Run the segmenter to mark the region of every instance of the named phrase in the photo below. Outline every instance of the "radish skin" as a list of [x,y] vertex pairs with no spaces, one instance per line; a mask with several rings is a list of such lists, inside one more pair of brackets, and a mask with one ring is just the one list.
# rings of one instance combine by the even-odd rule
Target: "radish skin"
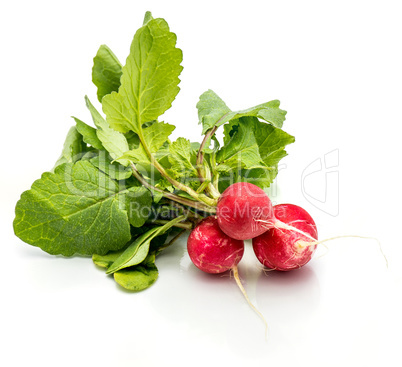
[[239,263],[244,253],[244,241],[234,239],[223,233],[219,226],[215,216],[210,216],[200,222],[189,235],[187,243],[187,248],[190,258],[196,267],[205,272],[214,274],[221,273],[231,269]]
[[235,239],[242,240],[250,239],[260,235],[268,230],[267,223],[272,223],[274,220],[272,205],[271,201],[266,193],[259,187],[250,183],[244,182],[240,182],[231,185],[223,192],[217,203],[217,217],[220,228],[225,234]]
[[265,266],[271,269],[282,271],[287,271],[299,268],[309,262],[317,246],[318,233],[315,223],[311,216],[302,208],[296,205],[290,204],[281,204],[273,207],[275,219],[274,226],[270,228],[267,232],[253,239],[253,249],[259,261]]

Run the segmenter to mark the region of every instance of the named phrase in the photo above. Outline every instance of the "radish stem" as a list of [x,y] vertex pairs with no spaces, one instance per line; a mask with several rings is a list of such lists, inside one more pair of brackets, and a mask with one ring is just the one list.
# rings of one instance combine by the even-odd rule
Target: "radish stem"
[[142,184],[147,188],[153,190],[162,194],[166,198],[184,205],[189,206],[202,211],[214,214],[216,211],[216,207],[207,206],[206,204],[179,196],[175,194],[165,191],[154,186],[147,182],[144,177],[140,174],[133,163],[130,163],[130,166],[133,172],[133,176]]

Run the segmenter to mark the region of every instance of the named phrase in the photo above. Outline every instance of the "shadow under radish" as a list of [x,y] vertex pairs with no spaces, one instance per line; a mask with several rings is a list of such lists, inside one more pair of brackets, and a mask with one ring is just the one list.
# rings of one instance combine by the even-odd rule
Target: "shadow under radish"
[[304,335],[310,324],[310,320],[314,317],[320,303],[320,283],[312,266],[307,265],[302,268],[286,272],[266,269],[262,271],[257,281],[256,290],[256,298],[258,306],[265,316],[267,320],[270,334],[277,338],[280,334],[287,339],[292,338],[295,342]]

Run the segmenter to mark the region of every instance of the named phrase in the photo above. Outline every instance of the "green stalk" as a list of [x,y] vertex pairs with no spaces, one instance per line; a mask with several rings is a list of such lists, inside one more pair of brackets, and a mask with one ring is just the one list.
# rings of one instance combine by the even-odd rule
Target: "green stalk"
[[161,193],[164,197],[168,199],[187,206],[212,214],[216,213],[216,207],[208,206],[201,202],[181,197],[175,194],[165,191],[154,186],[147,182],[143,176],[139,173],[134,164],[130,161],[130,165],[133,172],[133,176],[145,187],[151,190]]
[[[210,196],[216,200],[218,200],[220,196],[220,192],[218,190],[216,185],[215,187],[211,181],[212,177],[211,172],[208,164],[205,160],[203,163],[204,164],[204,168],[205,176],[208,181],[208,186],[207,184],[206,190]],[[214,156],[214,152],[212,155]]]
[[212,170],[211,174],[213,179],[212,180],[212,185],[216,190],[219,194],[218,186],[219,182],[219,172],[216,171],[216,155],[214,151],[211,155],[211,166]]
[[151,163],[160,173],[164,177],[174,186],[178,189],[183,191],[187,193],[196,200],[204,203],[212,207],[216,206],[216,200],[208,197],[203,194],[199,194],[194,190],[187,186],[177,181],[171,177],[169,175],[165,170],[154,157],[150,151],[146,143],[143,135],[142,130],[139,130],[138,134],[140,141],[144,148],[147,154],[151,161]]
[[211,158],[211,162],[213,173],[213,180],[211,183],[211,173],[207,164],[204,160],[204,154],[203,150],[204,150],[206,144],[209,140],[215,133],[218,127],[214,125],[214,127],[207,131],[200,146],[197,156],[197,169],[198,175],[200,182],[204,182],[206,180],[210,181],[206,188],[207,193],[211,196],[216,200],[220,197],[220,193],[218,189],[218,177],[216,172],[214,172],[216,164],[215,157],[215,153],[214,151]]
[[[192,230],[193,228],[193,224],[189,222],[180,222],[175,224],[174,223],[174,227],[182,228],[183,229]],[[152,220],[148,223],[153,224],[164,225],[170,222],[169,220]]]
[[199,193],[203,192],[207,187],[210,183],[210,181],[205,180],[199,187],[196,192]]

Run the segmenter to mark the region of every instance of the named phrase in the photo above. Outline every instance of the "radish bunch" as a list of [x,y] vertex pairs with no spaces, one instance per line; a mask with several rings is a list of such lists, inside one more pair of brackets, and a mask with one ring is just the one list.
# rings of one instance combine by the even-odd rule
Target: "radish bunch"
[[[298,206],[287,204],[274,206],[262,188],[267,188],[278,174],[278,162],[287,155],[286,147],[296,139],[282,129],[287,112],[280,108],[280,100],[272,100],[239,110],[233,110],[210,88],[202,93],[197,103],[198,121],[202,126],[202,143],[192,142],[184,136],[173,141],[171,135],[176,126],[159,120],[171,106],[178,92],[182,65],[182,52],[176,45],[176,36],[163,18],[154,18],[150,12],[146,12],[143,23],[135,34],[124,66],[106,45],[101,45],[93,60],[92,77],[101,107],[100,111],[86,95],[85,101],[94,127],[74,117],[75,124],[68,132],[61,155],[50,172],[46,172],[23,193],[15,208],[14,232],[21,240],[50,254],[66,256],[91,256],[95,264],[104,268],[123,288],[136,292],[143,290],[154,284],[159,276],[155,258],[187,230],[192,230],[188,240],[188,253],[195,266],[208,273],[221,273],[231,270],[238,285],[248,300],[238,275],[237,266],[244,254],[244,240],[251,239],[256,257],[266,268],[283,271],[299,268],[309,261],[318,244],[331,239],[318,242],[316,225],[308,213]],[[244,182],[228,185],[235,179],[241,181],[254,180],[260,187]],[[217,139],[216,132],[222,126],[224,139]]]
[[193,263],[200,269],[209,273],[222,273],[231,269],[237,272],[236,268],[242,257],[244,250],[244,240],[252,239],[254,252],[260,262],[265,266],[271,269],[285,271],[299,268],[307,263],[311,258],[316,248],[318,236],[316,226],[310,215],[301,207],[290,204],[282,204],[274,206],[265,192],[255,185],[245,182],[239,182],[228,187],[222,194],[218,201],[216,216],[211,216],[201,221],[189,236],[187,245],[189,255]]
[[267,327],[266,319],[251,302],[239,278],[237,266],[244,254],[244,240],[252,239],[254,252],[260,262],[265,266],[271,269],[285,271],[299,268],[307,263],[311,258],[316,248],[318,241],[316,225],[311,217],[305,210],[298,206],[290,204],[284,204],[273,206],[268,196],[261,188],[246,182],[241,182],[230,185],[221,195],[217,203],[216,216],[210,216],[202,220],[189,235],[187,245],[188,253],[195,266],[204,272],[217,274],[232,270],[236,282],[248,303],[262,319]]

